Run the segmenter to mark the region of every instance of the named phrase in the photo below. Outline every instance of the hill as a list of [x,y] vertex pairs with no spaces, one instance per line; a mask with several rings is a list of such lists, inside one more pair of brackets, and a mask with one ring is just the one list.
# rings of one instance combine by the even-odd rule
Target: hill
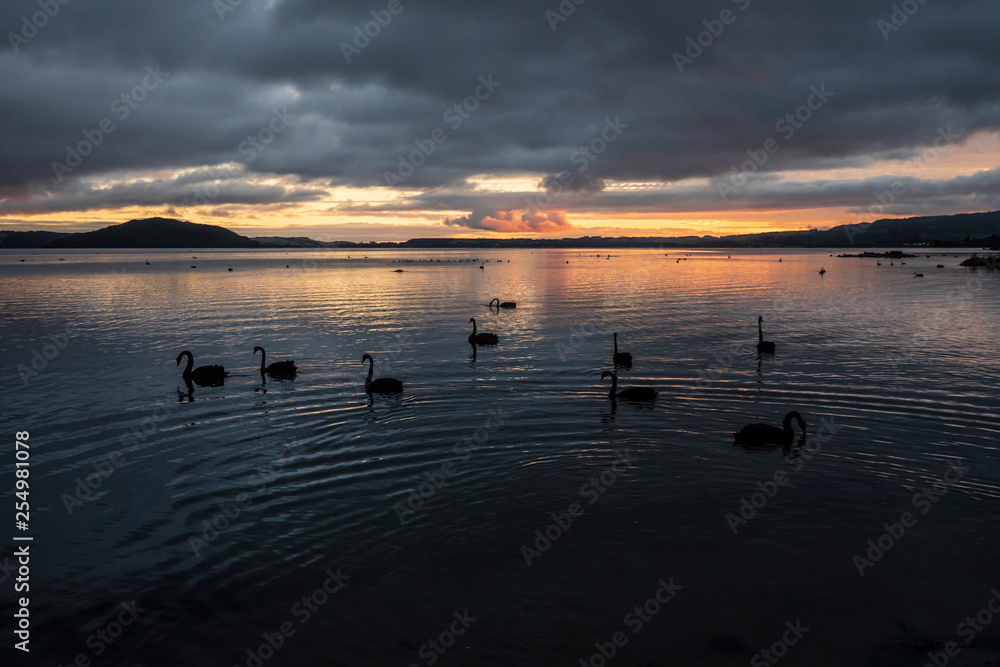
[[129,221],[90,232],[64,235],[45,243],[42,247],[51,248],[258,248],[258,242],[221,227],[164,218],[149,218]]
[[862,248],[904,246],[958,247],[996,247],[1000,241],[1000,211],[978,213],[879,220],[873,222],[838,226],[825,230],[815,229],[725,236],[649,237],[612,237],[588,236],[577,238],[418,238],[403,242],[374,242],[318,241],[305,237],[267,237],[247,238],[222,227],[162,218],[135,220],[86,233],[72,234],[43,231],[19,232],[0,232],[0,248],[363,248],[367,249],[388,248],[638,248],[764,248],[773,247]]

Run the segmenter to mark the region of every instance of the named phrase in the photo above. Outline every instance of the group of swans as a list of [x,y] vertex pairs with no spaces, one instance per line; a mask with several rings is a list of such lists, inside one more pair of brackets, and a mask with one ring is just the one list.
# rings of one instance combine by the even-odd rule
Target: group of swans
[[[770,444],[788,446],[795,440],[791,424],[792,420],[796,420],[801,430],[801,438],[805,438],[807,424],[796,410],[785,415],[782,428],[760,423],[746,425],[738,432],[733,432],[735,444],[747,446]],[[188,350],[184,350],[176,358],[177,366],[185,356],[187,361],[182,377],[186,382],[211,387],[222,386],[228,373],[222,365],[205,365],[194,368],[193,354]],[[655,389],[645,386],[633,386],[618,391],[618,377],[614,371],[602,371],[601,380],[610,377],[612,382],[608,397],[613,401],[619,398],[630,401],[647,402],[654,401],[658,393]],[[394,394],[403,392],[403,383],[398,379],[387,377],[373,379],[374,359],[369,353],[362,355],[361,364],[368,362],[369,366],[364,386],[368,394]],[[263,347],[255,346],[252,354],[261,353],[260,373],[279,379],[293,379],[298,371],[294,361],[288,360],[266,364],[266,353]],[[471,344],[496,345],[500,340],[494,333],[478,333],[475,318],[469,318],[474,330],[467,339]],[[614,347],[612,362],[631,369],[632,359],[631,353],[619,351],[616,331],[613,335]],[[764,340],[762,331],[763,317],[758,316],[759,341],[756,348],[759,353],[775,353],[774,342]],[[498,308],[516,308],[515,302],[504,302],[494,299]]]
[[[205,365],[194,368],[193,354],[188,350],[184,350],[176,357],[176,365],[179,366],[183,358],[187,357],[186,367],[182,374],[182,378],[187,382],[203,386],[214,387],[223,386],[225,379],[229,374],[222,365]],[[260,346],[256,346],[253,351],[254,356],[259,350],[261,354],[260,372],[263,378],[265,374],[277,379],[292,379],[296,374],[297,368],[293,360],[289,360],[276,362],[266,365],[266,351]]]

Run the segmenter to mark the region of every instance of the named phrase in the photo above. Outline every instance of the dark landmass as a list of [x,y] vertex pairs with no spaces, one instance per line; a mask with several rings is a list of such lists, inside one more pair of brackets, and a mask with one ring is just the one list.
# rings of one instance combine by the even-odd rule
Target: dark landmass
[[244,248],[259,247],[258,242],[221,227],[164,218],[150,218],[131,221],[90,232],[66,235],[52,240],[43,247],[50,248]]
[[970,258],[962,262],[960,266],[972,268],[984,268],[990,270],[1000,270],[1000,255],[994,255],[980,256],[977,254],[973,254]]
[[0,231],[0,248],[12,248],[16,249],[31,248],[41,248],[53,240],[69,235],[67,233],[44,231],[29,231],[25,232],[7,231]]
[[136,220],[87,233],[67,234],[52,232],[0,232],[0,248],[361,248],[368,249],[391,248],[418,249],[527,248],[531,249],[558,248],[582,249],[615,248],[767,248],[790,247],[815,248],[856,248],[898,246],[995,248],[1000,245],[1000,211],[980,213],[880,220],[874,222],[839,226],[826,230],[809,230],[725,236],[649,237],[608,237],[592,236],[558,239],[492,239],[420,238],[402,242],[326,242],[303,237],[261,237],[251,239],[221,227],[163,218]]

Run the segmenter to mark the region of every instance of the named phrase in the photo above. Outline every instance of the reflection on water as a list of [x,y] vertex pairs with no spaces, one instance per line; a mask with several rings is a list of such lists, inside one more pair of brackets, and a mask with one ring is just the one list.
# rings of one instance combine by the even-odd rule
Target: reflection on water
[[[979,610],[991,595],[1000,525],[998,358],[1000,287],[997,276],[963,270],[951,256],[919,257],[900,268],[813,252],[677,252],[477,251],[393,252],[83,252],[0,253],[0,360],[7,373],[3,399],[7,431],[30,429],[32,446],[32,611],[39,636],[61,638],[38,646],[37,664],[68,664],[80,653],[97,658],[86,640],[132,600],[145,610],[101,658],[108,664],[246,664],[286,621],[294,631],[264,664],[427,664],[419,649],[465,611],[477,618],[439,664],[520,665],[576,664],[623,627],[629,638],[615,664],[745,664],[798,618],[811,629],[785,660],[794,664],[922,664],[922,648],[955,639],[955,623]],[[732,434],[748,423],[776,424],[791,409],[807,418],[809,437],[785,444],[734,446]],[[684,588],[635,635],[623,623],[624,615],[670,577]],[[852,561],[908,510],[916,521],[863,577]],[[184,349],[230,373],[216,387],[186,381],[174,359]],[[660,392],[653,403],[609,399],[601,372],[615,368],[621,386],[651,386]],[[366,353],[378,359],[377,375],[401,380],[404,393],[369,395],[358,360]],[[912,501],[960,461],[970,470],[923,513]],[[295,379],[262,377],[254,346],[296,359]],[[469,345],[470,319],[500,338],[497,345]],[[978,637],[977,656],[996,660],[996,628]],[[757,354],[761,316],[776,353]],[[633,365],[613,363],[615,331]],[[518,307],[482,309],[499,294]],[[334,593],[323,588],[333,575],[350,578]],[[729,515],[747,521],[733,533]],[[522,547],[541,553],[526,564]],[[1,474],[13,480],[9,456]]]

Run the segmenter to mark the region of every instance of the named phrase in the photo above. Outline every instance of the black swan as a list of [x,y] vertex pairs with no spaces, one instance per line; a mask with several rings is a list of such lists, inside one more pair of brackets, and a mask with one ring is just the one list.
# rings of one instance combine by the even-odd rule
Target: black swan
[[821,268],[821,269],[819,272],[820,275],[824,275],[826,272],[825,268]]
[[762,325],[763,321],[762,316],[758,316],[758,323],[759,341],[756,348],[759,353],[767,353],[771,354],[775,353],[775,345],[773,341],[764,341],[762,330]]
[[790,445],[794,439],[794,433],[791,426],[793,418],[797,421],[804,437],[807,424],[798,412],[792,410],[784,418],[782,428],[766,424],[750,424],[745,426],[738,432],[734,433],[735,444],[743,444],[752,445],[767,444]]
[[629,352],[619,352],[617,344],[617,333],[613,333],[614,343],[613,363],[630,367],[632,366],[632,358]]
[[176,363],[179,367],[182,358],[187,355],[187,364],[182,376],[185,381],[192,381],[200,386],[222,386],[228,374],[222,365],[211,365],[201,366],[192,370],[193,364],[193,354],[188,350],[184,350],[176,357]]
[[650,387],[638,386],[640,387],[629,387],[619,392],[617,390],[617,377],[615,373],[610,371],[604,371],[601,377],[602,381],[605,377],[611,376],[612,380],[612,386],[608,396],[613,400],[619,398],[636,401],[654,401],[658,392]]
[[470,322],[473,326],[473,331],[468,338],[468,341],[472,344],[498,344],[498,336],[492,333],[477,333],[476,322],[474,318],[470,318]]
[[379,378],[372,381],[373,367],[373,357],[369,354],[364,354],[362,358],[362,364],[366,359],[369,363],[369,367],[365,383],[365,388],[367,393],[398,393],[403,391],[403,383],[397,379],[389,378]]
[[490,302],[489,306],[491,307],[495,301],[498,309],[503,308],[516,308],[516,302],[509,302],[511,301],[504,302],[500,302],[499,298],[495,298]]
[[255,355],[259,349],[262,356],[260,370],[262,375],[265,373],[277,378],[293,378],[296,374],[297,368],[293,360],[289,360],[276,362],[266,365],[266,351],[260,346],[256,346],[253,351]]

